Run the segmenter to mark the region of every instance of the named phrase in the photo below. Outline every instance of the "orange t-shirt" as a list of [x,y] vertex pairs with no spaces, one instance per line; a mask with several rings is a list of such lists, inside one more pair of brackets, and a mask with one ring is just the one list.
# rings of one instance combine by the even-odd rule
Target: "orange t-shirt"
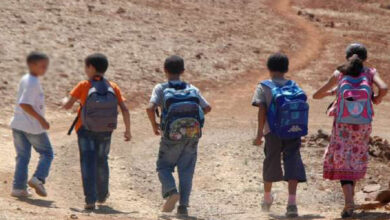
[[[82,107],[85,103],[88,95],[89,89],[90,89],[92,85],[90,81],[89,80],[86,80],[79,82],[73,89],[70,93],[71,96],[79,100]],[[109,83],[115,92],[116,95],[118,100],[118,104],[124,102],[125,98],[122,96],[121,91],[117,84],[114,83],[110,81]],[[82,125],[81,117],[78,117],[78,121],[76,123],[75,128],[77,132],[81,127]],[[81,110],[81,106],[78,111],[78,115],[79,114]]]

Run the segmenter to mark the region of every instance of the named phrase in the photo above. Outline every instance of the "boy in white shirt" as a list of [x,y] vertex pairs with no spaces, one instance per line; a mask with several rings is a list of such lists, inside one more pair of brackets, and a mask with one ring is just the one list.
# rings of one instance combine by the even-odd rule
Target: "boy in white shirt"
[[[34,189],[38,195],[45,197],[47,193],[44,186],[45,180],[47,178],[53,157],[53,150],[48,136],[46,131],[51,127],[45,118],[45,102],[43,90],[40,84],[39,77],[45,74],[49,65],[49,59],[47,55],[39,52],[31,52],[27,57],[27,65],[30,72],[23,76],[20,82],[14,116],[11,121],[11,125],[16,153],[16,166],[14,176],[13,189],[11,195],[15,197],[28,197],[32,194],[27,190],[27,184]],[[27,183],[28,175],[28,166],[30,159],[32,146],[40,155],[39,162],[36,171],[31,179]]]

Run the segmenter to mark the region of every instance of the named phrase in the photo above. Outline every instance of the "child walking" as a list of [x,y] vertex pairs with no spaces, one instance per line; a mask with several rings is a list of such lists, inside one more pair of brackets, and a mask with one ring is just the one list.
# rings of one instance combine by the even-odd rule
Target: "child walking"
[[[306,175],[300,152],[301,142],[301,136],[307,135],[308,113],[308,109],[307,98],[304,92],[298,87],[294,81],[286,79],[284,75],[288,72],[289,64],[289,60],[287,56],[281,53],[277,53],[270,56],[267,62],[267,66],[270,73],[271,78],[260,83],[257,88],[253,98],[252,105],[258,107],[258,134],[253,144],[260,146],[263,141],[263,137],[265,137],[265,159],[263,165],[264,193],[264,198],[262,206],[263,211],[269,211],[274,199],[271,193],[273,182],[288,181],[288,199],[286,216],[290,218],[298,216],[298,209],[296,203],[296,194],[298,183],[306,181]],[[281,158],[283,153],[284,175],[282,169]]]
[[[204,121],[204,114],[211,112],[211,107],[203,97],[198,89],[194,86],[181,80],[181,76],[184,72],[184,60],[178,56],[171,56],[166,59],[164,66],[167,82],[156,85],[153,91],[147,111],[148,116],[152,126],[155,135],[161,135],[159,154],[157,162],[157,170],[160,181],[162,185],[162,196],[166,201],[162,210],[164,212],[172,212],[178,200],[180,200],[180,204],[177,210],[178,216],[188,216],[189,199],[192,188],[192,182],[196,164],[198,143],[201,136],[201,131]],[[159,106],[162,109],[161,124],[157,124],[155,112]],[[177,188],[173,174],[175,167],[177,167],[179,178],[179,191]]]
[[[387,86],[374,68],[369,68],[364,66],[364,62],[367,58],[367,50],[364,45],[355,43],[348,46],[346,50],[346,56],[347,62],[338,68],[330,78],[327,83],[320,88],[312,97],[316,99],[321,99],[327,96],[337,96],[337,100],[332,108],[331,115],[335,117],[330,143],[325,153],[323,175],[325,179],[334,180],[339,180],[342,187],[345,199],[345,207],[341,214],[341,218],[348,218],[353,215],[354,207],[354,198],[356,182],[364,177],[367,169],[368,159],[369,140],[372,129],[371,123],[373,115],[372,103],[376,104],[380,104],[387,91]],[[378,86],[378,94],[374,94],[373,85]]]
[[120,88],[114,83],[105,79],[104,75],[108,68],[108,60],[106,56],[102,54],[97,53],[89,56],[85,59],[85,70],[88,80],[81,81],[70,93],[70,98],[64,105],[64,109],[70,109],[77,100],[81,105],[78,113],[78,117],[75,126],[77,132],[81,167],[82,179],[86,205],[85,210],[94,210],[96,202],[103,203],[109,198],[109,172],[108,157],[110,148],[112,132],[116,129],[117,125],[118,105],[121,110],[125,126],[124,138],[126,142],[131,140],[130,123],[130,114],[128,109],[124,102],[125,100],[121,93]]
[[39,52],[31,52],[27,57],[28,73],[22,77],[19,85],[19,89],[17,97],[17,101],[13,117],[10,125],[12,129],[14,143],[17,155],[16,160],[16,166],[14,176],[13,189],[11,195],[15,197],[30,197],[31,193],[27,189],[28,167],[31,155],[32,146],[40,155],[37,168],[32,178],[28,181],[28,185],[33,188],[38,195],[45,197],[47,193],[44,186],[45,180],[48,176],[53,157],[53,149],[46,131],[51,127],[45,118],[45,103],[44,94],[38,78],[46,74],[49,64],[49,59],[47,55]]

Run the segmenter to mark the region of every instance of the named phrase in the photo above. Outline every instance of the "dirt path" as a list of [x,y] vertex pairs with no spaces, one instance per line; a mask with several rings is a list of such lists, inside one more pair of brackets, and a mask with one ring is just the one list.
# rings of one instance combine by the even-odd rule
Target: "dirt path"
[[[286,185],[282,183],[275,186],[275,192],[278,196],[274,210],[269,216],[260,211],[261,193],[261,162],[263,158],[262,150],[250,144],[256,132],[256,109],[249,107],[252,94],[258,81],[267,77],[265,69],[259,70],[249,70],[232,81],[226,83],[226,87],[216,90],[209,90],[205,94],[214,106],[214,110],[207,118],[206,132],[199,149],[199,158],[192,197],[191,212],[200,219],[220,220],[233,219],[283,219]],[[155,162],[158,151],[158,137],[152,137],[148,122],[143,110],[139,108],[134,111],[132,116],[134,140],[129,144],[122,141],[121,126],[114,135],[110,159],[111,175],[111,199],[95,213],[84,213],[80,211],[83,203],[78,156],[75,136],[66,136],[67,127],[73,119],[71,115],[55,114],[50,115],[53,126],[51,137],[56,149],[56,157],[47,187],[50,191],[49,200],[33,199],[22,202],[16,201],[8,196],[8,191],[0,191],[0,204],[8,207],[4,213],[0,212],[0,219],[5,215],[5,219],[35,219],[69,219],[73,215],[80,219],[175,219],[174,215],[163,215],[159,212],[162,202],[160,196],[160,186],[155,171]],[[289,21],[294,27],[299,38],[298,47],[287,51],[291,58],[291,72],[301,72],[308,64],[319,56],[323,39],[319,30],[311,23],[296,14],[291,8],[289,0],[270,0],[268,4],[280,18]],[[301,212],[304,219],[322,219],[334,216],[334,212],[321,210],[317,205],[318,198],[312,190],[319,190],[303,184],[301,197],[306,199],[302,201]],[[308,175],[311,180],[320,178],[318,169],[320,161],[316,160],[308,170]],[[315,152],[304,152],[304,158],[321,158],[322,149]],[[4,188],[9,189],[11,181],[11,172],[0,174],[7,182]],[[322,113],[320,109],[314,108],[314,119]],[[305,82],[305,73],[298,76],[298,81]],[[322,191],[317,195],[326,197],[330,192]],[[8,136],[6,140],[8,147],[13,143]],[[334,197],[326,201],[335,201]],[[9,170],[14,169],[9,165]]]

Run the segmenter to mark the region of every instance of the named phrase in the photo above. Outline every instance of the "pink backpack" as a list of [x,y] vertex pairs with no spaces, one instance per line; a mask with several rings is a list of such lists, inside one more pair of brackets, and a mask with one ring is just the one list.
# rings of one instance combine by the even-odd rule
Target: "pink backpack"
[[373,81],[373,77],[376,71],[375,69],[365,68],[364,72],[361,73],[359,77],[354,77],[341,74],[340,73],[339,82],[337,93],[337,99],[335,105],[334,114],[337,123],[354,124],[367,124],[371,123],[374,115],[372,103],[373,92],[372,87]]

